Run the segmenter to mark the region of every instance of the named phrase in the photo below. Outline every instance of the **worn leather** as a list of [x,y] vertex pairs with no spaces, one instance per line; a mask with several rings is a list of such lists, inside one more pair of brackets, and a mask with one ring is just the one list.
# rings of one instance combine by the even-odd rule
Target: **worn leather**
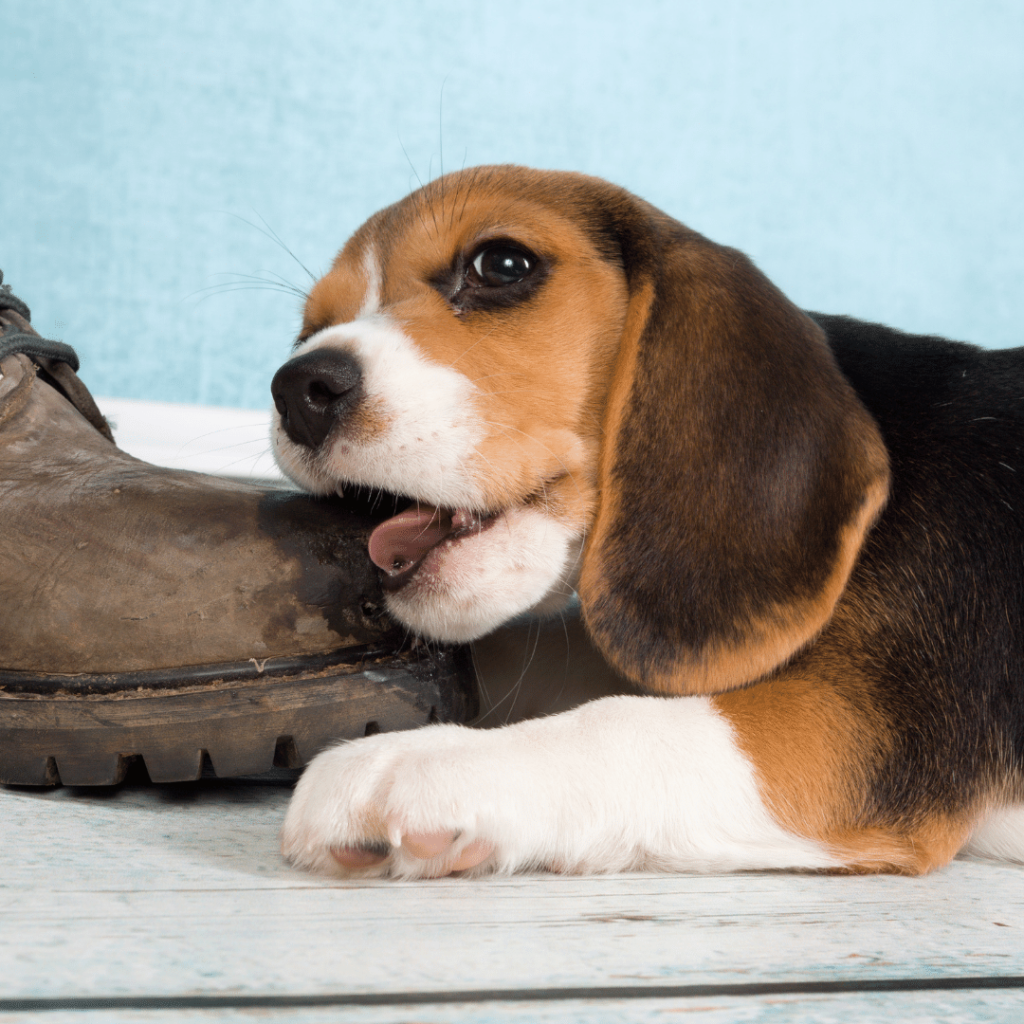
[[[32,358],[15,354],[0,364],[0,668],[51,673],[118,672],[325,653],[345,646],[401,639],[383,612],[378,577],[365,548],[373,521],[336,499],[321,499],[200,474],[157,468],[125,454],[57,388],[63,370],[55,365],[49,384]],[[70,387],[87,391],[70,369]]]

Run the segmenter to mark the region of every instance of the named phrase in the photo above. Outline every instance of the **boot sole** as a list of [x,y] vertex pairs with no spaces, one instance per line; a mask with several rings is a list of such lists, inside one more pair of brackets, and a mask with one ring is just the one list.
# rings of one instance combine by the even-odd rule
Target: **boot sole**
[[122,782],[129,768],[141,759],[152,782],[189,782],[211,773],[220,778],[259,774],[278,768],[299,769],[323,749],[340,740],[417,727],[434,722],[464,722],[477,712],[468,650],[419,647],[394,653],[366,648],[348,649],[329,656],[300,658],[111,675],[40,676],[25,672],[0,671],[0,783],[30,786],[106,786]]

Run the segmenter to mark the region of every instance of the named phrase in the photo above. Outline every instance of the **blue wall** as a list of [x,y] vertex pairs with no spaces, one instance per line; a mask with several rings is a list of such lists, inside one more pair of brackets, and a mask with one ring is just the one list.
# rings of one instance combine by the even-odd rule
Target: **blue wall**
[[467,164],[505,161],[580,170],[616,180],[717,240],[743,248],[800,304],[1000,346],[1024,342],[1024,5],[1017,0],[670,0],[571,0],[354,2],[251,0],[211,3],[0,0],[4,39],[0,71],[0,266],[43,332],[75,344],[83,359],[83,378],[100,394],[258,407],[267,404],[269,376],[287,353],[298,322],[298,299],[277,290],[231,290],[248,275],[279,276],[304,289],[310,278],[262,229],[269,224],[312,272],[323,272],[347,235],[369,214],[411,188],[441,169]]

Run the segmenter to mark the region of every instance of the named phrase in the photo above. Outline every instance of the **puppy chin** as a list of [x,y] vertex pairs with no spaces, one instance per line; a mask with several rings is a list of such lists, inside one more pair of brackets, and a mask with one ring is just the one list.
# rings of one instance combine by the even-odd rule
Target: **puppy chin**
[[444,543],[433,549],[412,578],[401,589],[387,595],[387,607],[392,616],[419,635],[445,642],[469,642],[487,634],[525,612],[540,615],[555,614],[572,601],[582,543],[578,534],[551,516],[533,509],[521,508],[503,513],[502,521],[478,535]]
[[334,493],[337,485],[315,467],[315,456],[310,450],[294,443],[288,438],[281,425],[280,413],[272,406],[271,417],[271,453],[280,471],[299,488],[315,495],[324,495]]

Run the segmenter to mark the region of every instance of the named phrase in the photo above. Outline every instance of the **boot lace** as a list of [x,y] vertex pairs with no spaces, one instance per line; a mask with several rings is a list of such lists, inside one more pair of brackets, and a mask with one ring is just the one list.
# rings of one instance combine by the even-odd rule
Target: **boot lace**
[[[68,364],[74,372],[78,371],[80,363],[76,353],[72,347],[62,342],[44,338],[15,329],[6,331],[0,337],[0,359],[16,353],[21,353],[32,357],[49,359]],[[28,321],[31,317],[29,306],[12,294],[10,286],[3,284],[3,273],[0,269],[0,311],[12,310]]]
[[[0,321],[0,359],[13,354],[24,354],[33,359],[38,367],[38,377],[64,395],[98,432],[113,443],[114,438],[109,424],[98,408],[92,395],[78,377],[79,360],[73,348],[62,342],[43,338],[34,333],[19,329],[17,324],[4,324]],[[30,322],[30,311],[27,305],[11,293],[10,285],[3,285],[3,274],[0,270],[0,313],[11,311],[26,322]]]

